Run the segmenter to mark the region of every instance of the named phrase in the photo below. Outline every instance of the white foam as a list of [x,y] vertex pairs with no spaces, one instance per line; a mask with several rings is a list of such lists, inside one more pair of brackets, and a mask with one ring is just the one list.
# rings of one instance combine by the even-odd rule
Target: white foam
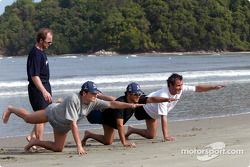
[[3,81],[5,82],[0,82],[0,88],[9,88],[16,87],[14,88],[19,87],[27,86],[28,85],[28,81],[5,81],[7,82]]
[[[73,91],[78,91],[83,82],[90,80],[95,82],[101,90],[123,90],[125,85],[126,85],[130,82],[143,82],[143,87],[147,87],[160,86],[161,83],[165,83],[165,81],[172,73],[167,72],[165,73],[153,73],[133,74],[113,75],[95,76],[75,77],[71,78],[53,79],[50,80],[52,86],[54,91],[62,92]],[[235,83],[235,82],[239,83],[250,82],[250,70],[222,70],[218,71],[200,71],[182,72],[179,73],[184,76],[185,83],[187,84],[208,83],[220,83],[224,84]],[[25,80],[21,81],[4,81],[0,82],[0,96],[21,95],[26,95],[28,81]]]
[[246,115],[250,114],[250,112],[246,112],[244,113],[230,114],[224,115],[214,116],[210,116],[195,118],[183,119],[173,120],[168,121],[170,122],[178,122],[187,121],[202,120],[210,119],[217,118],[222,118],[235,116]]
[[72,59],[79,58],[77,56],[73,56],[69,55],[70,56],[63,56],[58,58],[68,59]]
[[87,55],[87,57],[96,57],[96,55]]
[[192,78],[209,77],[228,77],[245,76],[250,76],[250,70],[220,70],[216,71],[201,71],[187,72],[183,72],[183,76],[186,78]]

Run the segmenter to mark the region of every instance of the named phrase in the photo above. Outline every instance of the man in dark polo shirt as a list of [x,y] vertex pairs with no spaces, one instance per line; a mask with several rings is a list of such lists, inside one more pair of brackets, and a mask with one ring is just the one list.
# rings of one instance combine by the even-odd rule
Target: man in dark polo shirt
[[[32,107],[33,110],[36,111],[44,109],[52,102],[52,95],[51,88],[49,80],[50,76],[49,65],[47,57],[44,51],[44,50],[49,48],[49,47],[52,43],[53,35],[52,30],[51,30],[47,28],[43,28],[38,31],[36,38],[36,43],[30,52],[27,61],[27,74],[29,83],[28,86],[28,91],[30,103]],[[27,139],[29,142],[31,137],[36,138],[40,140],[42,140],[44,128],[44,124],[36,124],[33,129],[30,136],[27,136]]]
[[[111,145],[114,139],[114,130],[117,129],[119,134],[120,140],[124,147],[136,147],[135,143],[130,143],[126,141],[125,134],[125,129],[124,125],[132,116],[135,110],[130,108],[124,109],[110,109],[110,108],[103,111],[97,110],[91,111],[87,118],[90,123],[101,124],[103,125],[104,133],[104,135],[96,134],[86,130],[85,133],[84,137],[81,144],[85,145],[88,139],[91,138],[96,140],[101,143],[105,145]],[[175,99],[164,98],[160,97],[153,97],[147,98],[141,90],[139,84],[133,82],[128,85],[124,96],[119,97],[116,101],[119,101],[128,103],[132,103],[136,104],[137,103],[141,104],[152,103],[167,102],[175,100]],[[143,109],[142,107],[138,107],[137,110],[139,110]]]

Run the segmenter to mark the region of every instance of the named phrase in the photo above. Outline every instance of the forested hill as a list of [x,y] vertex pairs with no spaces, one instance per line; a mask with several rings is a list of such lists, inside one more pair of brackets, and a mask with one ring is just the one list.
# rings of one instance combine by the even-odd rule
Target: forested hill
[[250,51],[250,4],[249,0],[44,0],[39,3],[33,3],[32,0],[17,0],[13,5],[6,7],[5,13],[0,16],[0,54],[7,55],[26,55],[34,43],[36,31],[42,27],[50,27],[54,32],[54,38],[52,47],[48,51],[52,54],[83,53],[92,53],[103,49],[107,51],[115,51],[121,53],[131,53],[157,51],[157,52],[188,51]]

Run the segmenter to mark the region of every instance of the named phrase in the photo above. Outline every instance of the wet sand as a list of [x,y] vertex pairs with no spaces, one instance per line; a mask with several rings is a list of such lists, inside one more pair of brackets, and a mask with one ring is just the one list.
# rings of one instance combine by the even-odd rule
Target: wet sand
[[[206,119],[202,120],[183,121],[177,122],[170,122],[169,125],[170,134],[176,137],[176,141],[172,142],[162,142],[162,134],[160,126],[158,128],[158,133],[156,138],[151,140],[145,139],[137,135],[131,135],[130,140],[136,143],[137,147],[135,148],[124,148],[120,142],[116,131],[115,142],[109,146],[105,146],[93,140],[88,140],[87,145],[85,148],[88,154],[83,156],[78,156],[76,153],[76,147],[71,132],[68,135],[66,147],[63,151],[59,153],[43,150],[36,152],[24,152],[23,148],[27,143],[25,137],[20,137],[0,139],[0,167],[48,167],[53,166],[64,167],[75,166],[73,167],[84,166],[97,167],[101,166],[106,167],[114,166],[145,167],[152,167],[150,166],[164,167],[169,166],[174,167],[191,166],[200,167],[198,166],[207,167],[215,166],[233,167],[237,166],[248,167],[250,164],[250,123],[249,125],[250,115],[240,115],[231,117]],[[221,153],[216,158],[206,161],[201,161],[197,159],[197,152],[195,155],[194,150],[202,150],[206,149],[205,146],[217,142],[221,142],[225,143],[225,150],[230,151],[231,155],[225,153]],[[45,140],[52,140],[53,136],[50,134],[45,136]],[[102,133],[102,130],[92,130],[94,131]],[[189,154],[182,152],[186,150]],[[145,125],[141,125],[140,127],[145,127]],[[83,132],[81,132],[81,136],[83,137]],[[236,153],[238,151],[241,153]]]

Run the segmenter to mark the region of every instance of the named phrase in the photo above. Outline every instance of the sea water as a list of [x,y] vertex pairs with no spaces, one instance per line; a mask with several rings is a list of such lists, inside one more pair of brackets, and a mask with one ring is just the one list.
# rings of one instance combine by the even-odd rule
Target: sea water
[[[250,112],[250,100],[249,96],[250,88],[250,53],[206,54],[201,55],[189,54],[154,54],[112,55],[99,56],[91,55],[72,55],[48,56],[51,76],[50,80],[52,85],[53,101],[59,97],[63,97],[72,92],[79,92],[82,84],[88,80],[94,81],[103,93],[117,97],[123,95],[127,85],[131,82],[138,82],[141,86],[142,90],[147,94],[166,86],[166,79],[173,73],[178,73],[184,76],[184,83],[189,85],[204,84],[219,84],[227,86],[221,90],[202,93],[194,93],[188,92],[183,94],[176,107],[169,113],[168,118],[171,121],[208,118],[230,116],[241,114],[245,114]],[[23,107],[31,111],[31,107],[28,99],[27,86],[26,64],[27,56],[22,57],[5,57],[0,59],[0,112],[1,116],[7,105],[13,105],[19,107]],[[29,134],[34,125],[27,124],[21,119],[12,115],[7,125],[0,122],[0,138],[4,138],[10,136],[17,136]],[[80,129],[100,128],[100,125],[90,124],[84,118],[79,125]],[[127,124],[141,124],[145,121],[137,121],[133,116]],[[47,123],[45,131],[47,133],[53,132],[51,126]]]

